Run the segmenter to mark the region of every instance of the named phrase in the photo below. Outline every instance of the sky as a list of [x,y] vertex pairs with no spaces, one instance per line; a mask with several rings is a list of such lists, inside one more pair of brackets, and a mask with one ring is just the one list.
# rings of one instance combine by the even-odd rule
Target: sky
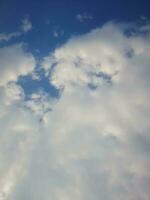
[[0,0],[0,200],[114,200],[150,200],[150,194],[150,157],[150,125],[149,121],[150,117],[150,89],[150,17],[148,0],[129,1],[111,0],[31,0]]

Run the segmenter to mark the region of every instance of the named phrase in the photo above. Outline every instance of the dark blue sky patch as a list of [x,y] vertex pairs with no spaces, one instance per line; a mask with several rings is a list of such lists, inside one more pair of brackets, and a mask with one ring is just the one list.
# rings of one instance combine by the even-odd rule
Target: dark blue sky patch
[[[94,73],[96,74],[91,73],[90,76],[94,76],[97,77],[97,78],[102,80],[103,84],[101,85],[105,84],[105,86],[108,85],[106,86],[111,86],[113,84],[112,79],[113,78],[109,75],[105,73],[101,72],[99,73]],[[89,89],[94,90],[96,90],[98,87],[98,85],[93,84],[95,83],[89,82],[91,83],[87,83],[89,84],[87,85]]]
[[38,72],[40,76],[40,77],[39,81],[38,79],[33,79],[33,77],[31,75],[25,76],[20,77],[18,81],[18,82],[22,87],[24,90],[24,92],[27,99],[31,94],[32,94],[37,92],[41,90],[45,92],[50,96],[54,98],[59,98],[60,94],[60,91],[51,84],[50,83],[47,77],[46,78],[43,71],[39,71],[41,72]]

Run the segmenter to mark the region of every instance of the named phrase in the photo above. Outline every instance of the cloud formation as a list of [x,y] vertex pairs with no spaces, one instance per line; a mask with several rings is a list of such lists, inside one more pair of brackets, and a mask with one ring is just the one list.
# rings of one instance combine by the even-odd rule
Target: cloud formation
[[[50,83],[60,90],[61,96],[57,99],[53,98],[41,90],[31,95],[30,100],[25,99],[26,95],[20,85],[16,83],[17,77],[34,71],[34,57],[26,52],[18,45],[13,47],[19,58],[17,59],[11,51],[12,47],[7,47],[1,50],[1,55],[10,54],[11,62],[13,66],[6,63],[7,57],[2,56],[3,62],[0,66],[8,66],[0,69],[2,71],[0,93],[0,129],[4,131],[0,133],[0,199],[5,200],[23,200],[27,199],[36,200],[63,199],[96,200],[100,199],[105,200],[114,200],[118,199],[123,200],[148,200],[150,196],[149,188],[150,184],[150,176],[149,169],[150,163],[149,156],[150,150],[149,121],[150,115],[149,92],[150,78],[149,80],[150,66],[150,35],[139,27],[132,31],[131,26],[127,24],[117,24],[112,22],[106,24],[102,27],[80,36],[72,38],[48,56],[43,59],[42,67],[45,71],[45,75],[49,78]],[[14,76],[5,76],[9,72]]]

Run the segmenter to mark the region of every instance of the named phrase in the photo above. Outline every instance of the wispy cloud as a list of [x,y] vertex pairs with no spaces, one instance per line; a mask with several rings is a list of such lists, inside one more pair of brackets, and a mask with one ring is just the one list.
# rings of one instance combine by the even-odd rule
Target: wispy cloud
[[0,33],[0,42],[7,41],[11,40],[12,39],[20,36],[22,34],[19,32],[14,32],[12,33]]
[[21,29],[22,31],[26,33],[27,32],[31,30],[32,29],[32,25],[31,21],[27,18],[25,18],[20,22],[22,22]]
[[64,30],[54,30],[53,33],[54,38],[55,37],[59,37],[64,35]]
[[51,29],[53,29],[52,32],[53,36],[56,38],[63,36],[65,32],[59,25],[55,26]]
[[21,23],[21,28],[20,28],[21,30],[15,32],[7,33],[0,33],[0,42],[7,42],[18,37],[19,37],[25,33],[31,30],[32,29],[32,25],[31,20],[30,22],[28,18],[26,18],[22,20]]
[[93,19],[95,18],[91,15],[87,13],[80,13],[82,14],[77,14],[76,17],[77,20],[82,23],[83,22],[88,21]]

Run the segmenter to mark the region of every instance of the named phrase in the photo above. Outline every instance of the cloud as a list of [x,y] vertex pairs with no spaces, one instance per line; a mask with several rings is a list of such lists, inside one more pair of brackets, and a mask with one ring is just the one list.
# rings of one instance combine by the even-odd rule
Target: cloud
[[[118,72],[122,69],[128,57],[127,53],[128,54],[132,52],[132,48],[129,44],[130,40],[121,33],[121,27],[117,27],[111,23],[104,26],[103,28],[94,30],[87,34],[82,36],[73,38],[68,41],[68,43],[56,50],[50,57],[46,57],[43,65],[46,70],[49,66],[55,64],[56,66],[52,72],[52,76],[50,77],[50,81],[57,87],[69,87],[74,84],[78,84],[83,85],[92,84],[97,87],[99,85],[104,81],[106,82],[106,79],[112,79],[117,81],[118,76]],[[109,38],[112,34],[113,39]]]
[[26,75],[32,72],[34,68],[36,63],[34,57],[29,53],[25,51],[25,46],[22,44],[14,44],[16,45],[8,46],[7,46],[0,48],[0,86],[3,85],[4,85],[11,81],[16,81],[20,75],[21,76]]
[[0,33],[0,42],[7,42],[15,38],[19,37],[25,33],[31,30],[32,28],[32,23],[28,20],[30,19],[26,18],[21,21],[22,22],[21,27],[21,31],[12,32],[10,33]]
[[20,36],[22,34],[19,32],[14,32],[12,33],[0,33],[0,42],[7,41],[11,40],[12,39]]
[[32,29],[32,25],[31,21],[27,18],[26,18],[22,20],[21,30],[26,33],[27,32],[31,30]]
[[82,22],[92,20],[93,18],[93,16],[86,13],[81,13],[83,14],[77,14],[76,17],[77,20],[82,23]]
[[[113,200],[117,199],[124,200],[128,199],[133,200],[149,199],[150,174],[149,169],[150,164],[149,157],[149,150],[150,140],[149,131],[150,127],[149,122],[150,115],[149,94],[150,50],[149,52],[150,40],[150,34],[141,34],[141,27],[127,35],[126,32],[131,27],[127,24],[117,24],[113,22],[106,24],[102,27],[80,36],[72,38],[45,58],[41,64],[45,71],[45,75],[49,77],[50,83],[60,90],[61,96],[56,100],[41,90],[31,95],[29,99],[24,98],[26,95],[19,84],[15,82],[4,81],[0,88],[0,129],[3,130],[0,134],[0,199],[20,200],[29,199],[35,200],[42,199],[46,200],[51,199],[57,200],[62,199],[96,200],[101,199]],[[22,50],[26,57],[33,57],[28,54]],[[20,73],[19,72],[14,81],[16,80]]]

